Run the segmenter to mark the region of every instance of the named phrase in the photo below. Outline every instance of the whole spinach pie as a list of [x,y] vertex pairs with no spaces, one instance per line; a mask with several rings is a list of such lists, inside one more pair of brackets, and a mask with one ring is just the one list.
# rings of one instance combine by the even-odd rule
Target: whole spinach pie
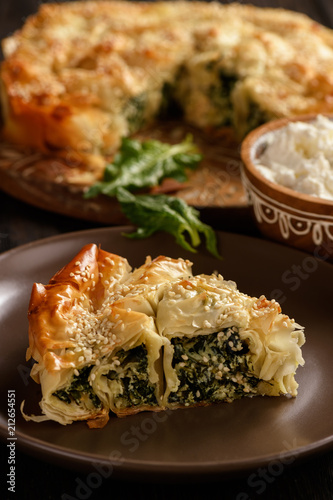
[[282,9],[264,8],[234,3],[172,1],[160,2],[78,1],[41,5],[37,13],[27,18],[22,28],[2,41],[4,59],[0,70],[3,136],[8,142],[26,145],[65,159],[74,166],[81,165],[80,175],[82,184],[91,184],[102,177],[107,157],[119,149],[121,140],[159,119],[177,115],[185,122],[201,129],[232,127],[240,139],[254,127],[274,118],[294,116],[306,113],[333,112],[333,32],[302,14]]

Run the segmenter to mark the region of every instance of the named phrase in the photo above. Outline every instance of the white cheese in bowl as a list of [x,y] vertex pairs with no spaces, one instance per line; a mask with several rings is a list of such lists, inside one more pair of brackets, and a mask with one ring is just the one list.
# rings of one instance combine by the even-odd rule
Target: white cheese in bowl
[[318,115],[314,121],[308,122],[297,121],[291,122],[283,128],[270,132],[263,137],[264,150],[261,155],[253,160],[258,170],[264,177],[273,182],[301,193],[326,199],[333,200],[333,121],[322,115]]

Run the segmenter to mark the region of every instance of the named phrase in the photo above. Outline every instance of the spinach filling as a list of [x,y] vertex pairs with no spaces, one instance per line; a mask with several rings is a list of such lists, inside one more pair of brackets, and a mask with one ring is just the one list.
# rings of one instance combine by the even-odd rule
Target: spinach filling
[[187,406],[201,402],[231,401],[250,393],[254,393],[259,380],[250,374],[248,363],[248,345],[240,339],[237,329],[233,328],[228,328],[216,333],[194,337],[180,337],[172,339],[172,343],[174,350],[172,365],[180,382],[176,392],[171,392],[168,398],[168,403],[175,403]]
[[246,133],[247,133],[261,125],[272,119],[273,117],[268,116],[267,112],[263,111],[257,103],[251,100],[250,100],[248,104],[247,125]]
[[135,132],[143,126],[146,118],[146,112],[148,103],[147,102],[147,95],[144,91],[143,93],[137,95],[130,98],[126,105],[124,112],[128,123],[129,128],[129,132],[131,133]]
[[68,404],[74,402],[78,405],[80,405],[83,399],[88,396],[88,397],[92,404],[96,408],[101,408],[101,403],[98,397],[94,392],[92,388],[89,383],[88,378],[93,365],[89,366],[86,366],[79,371],[79,375],[74,375],[70,386],[65,389],[59,390],[52,394],[62,401]]
[[233,121],[233,108],[231,100],[231,94],[234,87],[238,80],[237,76],[228,73],[221,69],[218,69],[218,79],[216,83],[213,83],[209,86],[207,94],[212,104],[213,108],[215,108],[219,111],[220,115],[220,122],[217,126],[228,126],[232,125]]
[[115,381],[118,388],[118,394],[115,395],[115,403],[116,407],[130,407],[142,405],[152,406],[157,405],[157,400],[155,394],[155,386],[150,383],[148,375],[148,365],[147,348],[142,344],[128,351],[122,350],[118,351],[115,359],[117,363],[113,361],[114,369],[110,370],[106,376],[111,381]]

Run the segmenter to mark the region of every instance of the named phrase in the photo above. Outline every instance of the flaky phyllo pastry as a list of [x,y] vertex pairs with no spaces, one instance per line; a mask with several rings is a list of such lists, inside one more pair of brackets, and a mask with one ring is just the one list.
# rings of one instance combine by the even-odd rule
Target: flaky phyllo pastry
[[26,356],[35,360],[31,373],[32,378],[41,385],[42,398],[40,404],[43,415],[24,417],[37,421],[51,419],[65,425],[79,420],[87,420],[90,427],[103,427],[108,420],[110,411],[120,417],[146,410],[159,410],[207,405],[224,401],[229,402],[244,396],[264,395],[277,396],[282,394],[296,396],[298,384],[295,380],[296,366],[305,364],[300,350],[305,340],[302,327],[283,313],[277,301],[252,297],[239,292],[234,282],[224,280],[220,274],[192,276],[191,261],[160,256],[153,260],[149,256],[142,266],[133,270],[125,258],[106,252],[92,244],[84,247],[74,259],[54,276],[46,286],[34,283],[29,308],[29,346]]

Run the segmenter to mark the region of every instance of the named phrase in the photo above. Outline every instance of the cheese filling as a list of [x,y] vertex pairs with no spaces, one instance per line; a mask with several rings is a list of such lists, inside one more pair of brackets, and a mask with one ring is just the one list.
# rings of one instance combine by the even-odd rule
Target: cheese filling
[[256,169],[270,181],[298,192],[328,200],[333,200],[333,157],[332,153],[333,137],[333,124],[331,120],[323,115],[318,115],[315,120],[308,122],[297,121],[289,123],[287,126],[266,135],[262,144],[263,151],[255,160]]

